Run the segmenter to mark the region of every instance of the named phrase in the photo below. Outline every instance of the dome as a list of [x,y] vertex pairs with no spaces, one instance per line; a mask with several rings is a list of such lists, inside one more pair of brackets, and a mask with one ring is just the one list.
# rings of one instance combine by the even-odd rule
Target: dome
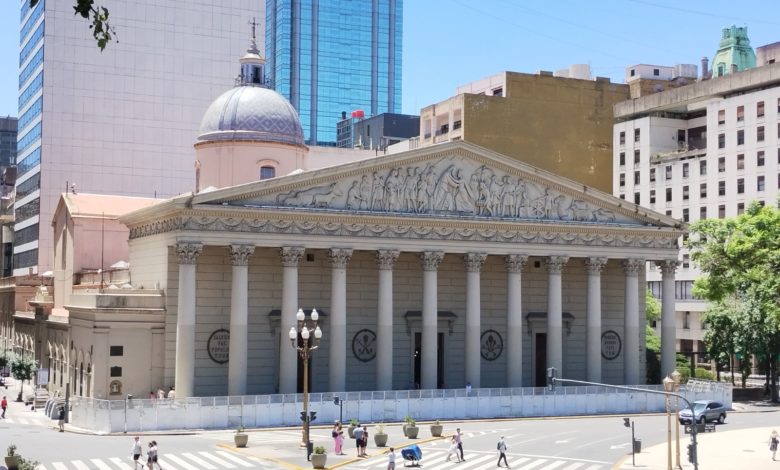
[[275,91],[261,86],[242,85],[225,92],[210,105],[201,122],[199,142],[231,141],[276,142],[303,146],[305,141],[298,113],[284,97]]

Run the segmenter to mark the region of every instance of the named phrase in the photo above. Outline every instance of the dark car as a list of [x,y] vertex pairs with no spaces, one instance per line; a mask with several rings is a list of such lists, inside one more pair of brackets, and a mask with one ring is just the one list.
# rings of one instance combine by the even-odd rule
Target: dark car
[[[693,403],[695,417],[695,421],[699,423],[704,423],[708,421],[716,421],[721,424],[724,423],[728,412],[722,403],[710,400],[700,400]],[[692,422],[691,410],[687,407],[679,411],[678,417],[680,424],[687,424]]]

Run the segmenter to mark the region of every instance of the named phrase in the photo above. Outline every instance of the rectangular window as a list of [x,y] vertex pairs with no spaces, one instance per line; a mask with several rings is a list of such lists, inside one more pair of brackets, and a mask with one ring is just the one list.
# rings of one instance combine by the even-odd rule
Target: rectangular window
[[672,200],[672,188],[666,188],[666,202],[671,202]]
[[744,194],[745,187],[744,182],[744,178],[739,178],[737,181],[737,194]]
[[764,175],[760,175],[758,176],[757,177],[757,191],[761,192],[765,190],[765,177]]
[[[737,133],[737,145],[744,145],[744,130],[738,130]],[[763,133],[763,128],[761,128],[762,130]]]
[[699,162],[700,170],[700,174],[701,176],[705,176],[707,173],[707,164],[706,160],[702,160]]
[[682,191],[682,199],[685,200],[689,200],[689,186],[685,185],[687,186],[683,186]]
[[640,183],[640,171],[635,171],[634,174],[634,183],[635,185],[639,185]]
[[650,204],[655,204],[656,200],[656,190],[654,189],[652,190],[650,190]]
[[620,173],[619,178],[619,185],[620,187],[624,187],[625,185],[625,173]]
[[725,148],[725,134],[721,133],[722,134],[718,134],[718,148],[721,149]]
[[705,199],[707,196],[707,184],[705,183],[701,183],[700,186],[700,197],[701,199]]
[[672,214],[672,211],[670,210],[666,210],[665,213],[666,216],[670,216],[671,218]]
[[682,267],[685,268],[689,268],[690,266],[690,255],[686,254],[684,254],[683,257]]
[[634,195],[634,203],[638,205],[640,204],[640,194],[639,192],[635,192]]
[[780,113],[780,98],[778,98],[777,103],[778,113]]
[[123,346],[110,346],[110,356],[123,356]]
[[703,220],[707,218],[707,207],[705,206],[701,206],[700,209],[700,213],[699,217],[702,221]]
[[764,126],[759,126],[757,129],[757,142],[763,142],[765,139],[765,130]]
[[619,195],[620,199],[626,200],[625,199],[625,194],[621,194]]
[[765,112],[764,109],[764,103],[765,102],[761,101],[757,103],[757,111],[756,115],[758,118],[763,117],[764,117]]
[[744,165],[745,161],[744,154],[738,154],[737,157],[737,170],[744,170]]
[[624,166],[625,164],[625,152],[620,152],[619,157],[619,164],[620,166]]
[[737,214],[740,215],[744,213],[745,205],[744,203],[738,203],[737,206]]
[[738,106],[737,109],[737,122],[740,122],[744,121],[744,106]]
[[725,172],[725,157],[719,157],[718,162],[718,172],[721,173]]
[[122,377],[122,367],[116,366],[112,366],[110,369],[110,377]]
[[640,163],[640,150],[634,150],[634,164],[637,165]]
[[683,178],[688,178],[689,176],[689,163],[683,163],[682,171],[683,173]]
[[725,110],[719,110],[718,113],[718,124],[721,125],[725,124]]
[[725,218],[725,205],[719,205],[718,208],[718,217],[722,219]]
[[[624,145],[625,143],[625,131],[621,131],[619,135],[619,143],[620,145]],[[779,106],[780,108],[780,105]]]
[[667,165],[665,168],[665,179],[667,180],[671,180],[672,178],[672,167],[671,165]]
[[685,222],[689,222],[689,208],[683,208],[683,221]]
[[721,196],[725,196],[726,192],[725,187],[725,181],[719,181],[718,184],[718,195]]
[[[650,171],[650,177],[649,175],[650,182],[655,182],[656,180],[656,170],[655,168],[651,168]],[[779,148],[778,157],[779,162],[780,160],[780,150]]]
[[639,141],[640,143],[640,129],[634,129],[634,142],[638,143]]
[[761,167],[765,165],[765,152],[763,151],[758,151],[756,157],[756,166]]
[[687,311],[685,313],[684,311],[683,328],[684,329],[690,329],[690,313],[691,312]]

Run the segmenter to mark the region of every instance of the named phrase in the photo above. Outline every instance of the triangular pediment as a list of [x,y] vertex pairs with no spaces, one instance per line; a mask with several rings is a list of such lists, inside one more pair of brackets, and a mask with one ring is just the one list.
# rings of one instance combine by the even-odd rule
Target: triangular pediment
[[389,155],[213,191],[195,195],[192,206],[225,206],[303,211],[408,217],[457,218],[533,222],[625,225],[681,228],[682,224],[676,220],[497,153],[466,142],[458,142],[439,145],[393,155]]

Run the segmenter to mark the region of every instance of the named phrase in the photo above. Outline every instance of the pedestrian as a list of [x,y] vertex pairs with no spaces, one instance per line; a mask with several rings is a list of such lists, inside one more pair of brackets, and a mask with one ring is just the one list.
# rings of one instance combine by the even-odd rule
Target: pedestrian
[[354,431],[353,435],[355,440],[357,451],[357,457],[361,457],[362,455],[361,446],[362,448],[362,442],[363,430],[360,424],[358,422],[358,424]]
[[149,470],[154,470],[154,464],[156,463],[159,470],[161,470],[161,467],[158,461],[158,450],[156,441],[152,440],[149,444],[149,448],[147,452],[147,465]]
[[499,456],[497,464],[498,467],[501,467],[501,460],[503,459],[505,464],[508,469],[509,467],[507,460],[506,455],[507,446],[503,436],[502,435],[497,444],[497,451],[499,452]]
[[453,455],[457,458],[457,462],[461,462],[461,460],[458,454],[458,447],[455,435],[453,435],[450,440],[450,444],[447,455],[446,460],[446,461],[450,461]]
[[395,460],[396,456],[393,447],[390,447],[388,455],[388,459],[387,470],[394,470],[395,468]]
[[64,432],[65,414],[66,413],[64,404],[63,405],[59,407],[58,424],[59,428],[59,432]]
[[472,386],[470,382],[467,382],[466,387],[466,396],[469,397],[471,396],[472,390]]
[[157,394],[152,390],[151,392],[150,390],[149,399],[152,400],[153,400],[157,398]]
[[367,428],[364,424],[363,429],[363,433],[361,443],[361,453],[363,457],[368,457],[367,452],[366,454],[367,445],[369,434]]
[[137,470],[139,463],[143,468],[143,466],[139,460],[142,454],[142,445],[140,441],[140,437],[135,435],[131,450],[131,457],[134,463],[134,470]]
[[168,399],[174,399],[175,397],[175,392],[174,387],[170,387],[167,396]]
[[340,422],[336,421],[333,427],[332,432],[332,436],[334,443],[334,452],[337,456],[341,454],[341,447],[339,439],[339,432]]
[[456,433],[454,437],[457,444],[457,447],[460,453],[460,459],[461,461],[465,461],[464,455],[463,453],[462,438],[462,434],[460,428],[456,428]]
[[769,449],[772,453],[772,460],[775,461],[776,459],[776,453],[778,448],[778,444],[780,440],[778,434],[776,430],[772,430],[771,434],[770,435],[769,445]]
[[0,407],[2,410],[2,416],[1,414],[2,419],[5,419],[5,416],[8,404],[6,396],[3,396],[2,400],[0,403]]
[[157,393],[157,398],[160,399],[165,399],[166,395],[163,389],[162,388],[158,388]]

